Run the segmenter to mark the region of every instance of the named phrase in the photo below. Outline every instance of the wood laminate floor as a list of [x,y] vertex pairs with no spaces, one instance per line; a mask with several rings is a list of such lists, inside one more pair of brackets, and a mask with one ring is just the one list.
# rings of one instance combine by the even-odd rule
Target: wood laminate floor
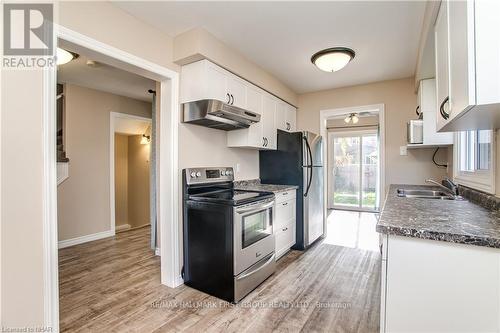
[[380,277],[380,253],[319,243],[306,252],[292,251],[279,260],[277,272],[250,294],[237,306],[225,303],[216,298],[185,286],[173,289],[160,284],[160,261],[149,249],[149,232],[148,227],[119,234],[115,237],[66,248],[59,251],[60,306],[60,329],[64,332],[277,332],[379,332]]

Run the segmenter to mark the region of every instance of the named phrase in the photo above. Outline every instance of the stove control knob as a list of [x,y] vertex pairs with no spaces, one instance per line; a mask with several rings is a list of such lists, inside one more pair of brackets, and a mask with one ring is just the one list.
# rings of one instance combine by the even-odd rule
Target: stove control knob
[[196,171],[195,173],[194,171],[190,173],[191,178],[195,178],[196,176]]
[[196,177],[201,177],[201,172],[197,172],[196,175]]

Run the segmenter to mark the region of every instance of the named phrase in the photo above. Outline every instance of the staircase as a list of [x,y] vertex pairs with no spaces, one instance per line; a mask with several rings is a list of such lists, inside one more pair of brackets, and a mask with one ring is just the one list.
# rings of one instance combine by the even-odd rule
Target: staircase
[[64,136],[63,131],[64,127],[63,120],[64,96],[63,89],[63,85],[57,83],[57,124],[56,143],[57,165],[57,185],[59,185],[66,180],[69,176],[69,159],[66,155],[66,152],[64,148]]
[[66,153],[64,149],[63,138],[62,134],[62,130],[59,130],[57,133],[57,162],[59,162],[64,163],[69,162],[69,158],[66,155]]

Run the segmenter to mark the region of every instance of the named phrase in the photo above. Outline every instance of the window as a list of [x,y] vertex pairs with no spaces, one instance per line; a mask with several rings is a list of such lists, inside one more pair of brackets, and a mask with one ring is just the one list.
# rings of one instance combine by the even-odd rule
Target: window
[[495,193],[495,184],[494,180],[495,162],[494,157],[495,147],[495,139],[494,132],[490,130],[481,130],[477,131],[473,131],[457,132],[454,153],[455,166],[454,177],[457,183],[489,193]]

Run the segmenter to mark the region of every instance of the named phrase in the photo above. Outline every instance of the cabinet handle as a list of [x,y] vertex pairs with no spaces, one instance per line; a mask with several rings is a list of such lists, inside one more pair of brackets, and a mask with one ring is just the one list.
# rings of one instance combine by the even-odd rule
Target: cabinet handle
[[228,99],[227,100],[227,104],[230,104],[231,100],[230,94],[228,92],[226,95]]
[[440,106],[440,110],[439,110],[442,117],[446,120],[449,118],[449,114],[444,111],[444,106],[449,100],[449,96],[447,96],[443,101]]
[[265,147],[269,146],[268,145],[268,139],[267,138],[263,138],[265,139]]
[[286,129],[289,130],[290,130],[290,125],[287,121],[286,123]]
[[230,97],[231,95],[231,100],[230,104],[233,105],[234,103],[234,97],[231,93]]
[[288,195],[288,192],[283,192],[282,194],[283,196]]
[[288,202],[286,202],[281,205],[286,206],[288,205]]
[[265,137],[261,138],[263,139],[263,147],[265,147],[266,142],[266,138]]
[[417,116],[421,117],[420,116],[421,113],[419,112],[420,106],[417,106],[415,111],[416,111]]
[[288,230],[288,227],[284,228],[281,230],[284,232]]

